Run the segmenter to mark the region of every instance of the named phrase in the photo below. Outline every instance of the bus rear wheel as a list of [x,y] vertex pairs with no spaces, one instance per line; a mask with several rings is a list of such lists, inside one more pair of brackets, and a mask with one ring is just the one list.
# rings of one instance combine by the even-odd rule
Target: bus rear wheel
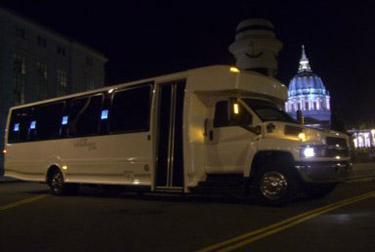
[[63,175],[60,170],[54,170],[50,178],[49,185],[50,185],[51,193],[54,195],[63,195],[75,193],[78,189],[79,185],[77,184],[69,184],[65,183]]
[[271,206],[283,206],[288,204],[292,202],[295,198],[298,193],[299,189],[299,181],[296,176],[288,165],[283,163],[277,163],[264,166],[255,176],[254,187],[257,198],[260,203]]

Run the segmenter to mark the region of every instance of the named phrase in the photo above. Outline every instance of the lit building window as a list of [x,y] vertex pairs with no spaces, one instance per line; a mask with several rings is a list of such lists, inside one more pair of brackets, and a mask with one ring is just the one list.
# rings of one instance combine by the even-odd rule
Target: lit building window
[[48,97],[48,92],[47,73],[47,65],[43,64],[44,63],[37,62],[37,66],[36,64],[37,70],[37,83],[36,81],[37,87],[37,94],[39,99],[44,99]]
[[63,69],[58,69],[57,72],[57,96],[65,95],[67,92],[67,75],[66,71],[62,70]]
[[358,141],[358,146],[359,148],[363,148],[364,146],[364,142],[362,137],[360,136],[359,135],[357,139]]
[[369,130],[349,130],[353,135],[353,140],[355,148],[371,148],[375,147],[375,140],[374,136],[375,130],[371,130],[367,129]]
[[371,147],[371,144],[370,135],[367,131],[366,133],[363,133],[364,139],[364,147]]
[[13,83],[14,81],[13,98],[14,104],[18,104],[26,102],[25,101],[26,77],[26,58],[18,54],[14,54],[13,65]]
[[358,148],[358,140],[359,139],[355,138],[353,140],[355,148]]

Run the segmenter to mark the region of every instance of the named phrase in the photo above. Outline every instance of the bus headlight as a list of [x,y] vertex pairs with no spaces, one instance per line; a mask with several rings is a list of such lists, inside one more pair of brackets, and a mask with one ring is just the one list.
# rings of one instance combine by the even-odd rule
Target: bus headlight
[[313,147],[307,146],[306,147],[302,147],[300,150],[300,156],[308,158],[310,157],[314,157],[316,154],[316,153]]

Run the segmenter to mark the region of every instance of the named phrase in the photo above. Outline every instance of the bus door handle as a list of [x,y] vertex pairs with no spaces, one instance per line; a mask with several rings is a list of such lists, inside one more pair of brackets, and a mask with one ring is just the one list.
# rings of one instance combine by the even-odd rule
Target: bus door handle
[[206,136],[207,138],[208,133],[207,135],[208,127],[208,119],[206,118],[204,122],[204,136]]
[[204,122],[204,136],[209,138],[210,141],[213,141],[213,130],[208,130],[209,126],[209,120],[206,118]]

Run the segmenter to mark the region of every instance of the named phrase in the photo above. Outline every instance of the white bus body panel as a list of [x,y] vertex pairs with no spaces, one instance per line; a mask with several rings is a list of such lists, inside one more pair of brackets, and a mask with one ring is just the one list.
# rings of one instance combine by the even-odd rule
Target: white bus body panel
[[[287,90],[286,86],[271,78],[252,72],[243,72],[237,73],[231,72],[229,66],[211,66],[192,70],[90,91],[26,105],[17,106],[12,109],[41,104],[46,102],[86,95],[120,88],[139,83],[154,82],[154,92],[151,110],[150,131],[138,133],[108,135],[80,138],[70,138],[55,140],[8,144],[6,138],[5,175],[20,179],[34,181],[46,181],[46,174],[50,165],[55,165],[60,168],[67,182],[115,184],[148,185],[154,188],[155,176],[155,164],[157,140],[156,115],[158,111],[157,101],[158,85],[169,81],[186,79],[186,83],[183,113],[184,191],[205,179],[206,173],[213,172],[235,172],[248,174],[253,156],[257,149],[256,136],[238,126],[221,129],[214,134],[218,137],[217,147],[213,144],[208,144],[204,132],[205,119],[212,120],[212,99],[216,97],[259,97],[281,105],[287,98]],[[233,156],[233,149],[239,146],[241,150]],[[8,115],[7,130],[10,121]]]
[[[56,140],[49,140],[40,145],[40,142],[32,142],[25,144],[15,144],[7,149],[7,166],[6,175],[25,180],[41,181],[45,181],[48,168],[54,165],[62,169],[66,182],[93,183],[116,184],[132,184],[149,185],[152,179],[153,163],[153,157],[151,141],[147,141],[147,137],[148,133],[138,133],[134,134],[127,134],[120,137],[116,135]],[[131,145],[127,144],[130,142],[134,143]]]

